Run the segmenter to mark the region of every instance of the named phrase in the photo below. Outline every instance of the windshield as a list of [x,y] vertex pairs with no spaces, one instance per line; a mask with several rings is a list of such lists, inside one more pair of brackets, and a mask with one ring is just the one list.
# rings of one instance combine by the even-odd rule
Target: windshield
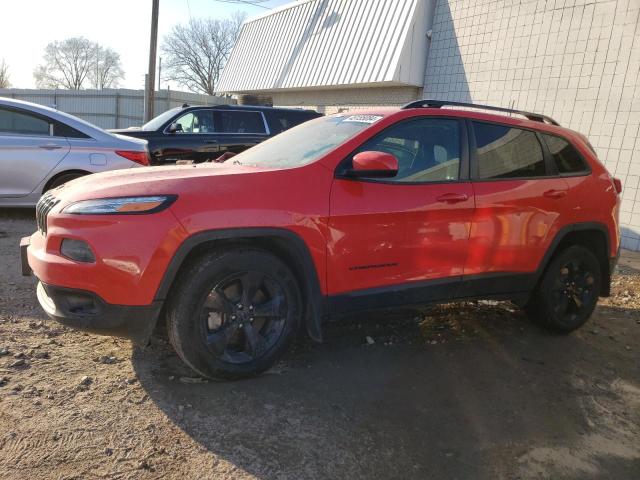
[[361,115],[340,114],[331,116],[318,118],[304,123],[284,132],[233,157],[233,161],[245,165],[261,166],[279,168],[288,168],[306,165],[316,160],[329,151],[382,118],[382,115]]
[[157,116],[142,126],[141,129],[147,131],[156,131],[165,123],[177,113],[182,108],[178,107],[169,110]]

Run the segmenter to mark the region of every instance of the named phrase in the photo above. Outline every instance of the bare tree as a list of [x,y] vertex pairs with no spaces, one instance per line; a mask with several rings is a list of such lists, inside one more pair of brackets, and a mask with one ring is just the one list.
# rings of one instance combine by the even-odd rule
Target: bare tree
[[9,80],[10,75],[9,74],[8,65],[3,58],[0,61],[0,88],[8,88],[12,85],[11,84]]
[[103,88],[117,84],[118,80],[124,77],[120,64],[119,55],[115,52],[83,37],[74,37],[58,42],[52,42],[45,47],[44,63],[36,67],[34,74],[37,86],[41,88],[55,88],[82,89],[87,81],[91,81],[96,88]]
[[210,95],[214,94],[216,85],[237,38],[246,15],[240,12],[236,12],[227,20],[207,19],[192,19],[188,24],[174,26],[173,30],[164,39],[162,47],[163,56],[166,60],[166,72],[163,79],[173,81],[193,91]]
[[114,88],[118,86],[120,80],[124,79],[124,73],[121,67],[120,55],[112,49],[102,47],[96,44],[94,60],[94,64],[89,73],[89,77],[92,87],[97,89]]

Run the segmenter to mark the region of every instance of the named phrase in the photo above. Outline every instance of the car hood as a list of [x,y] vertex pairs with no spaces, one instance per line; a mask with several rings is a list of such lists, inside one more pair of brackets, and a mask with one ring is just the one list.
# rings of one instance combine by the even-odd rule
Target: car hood
[[51,192],[61,200],[61,206],[81,200],[115,197],[172,194],[177,195],[208,191],[216,184],[230,184],[233,177],[250,175],[266,171],[265,169],[234,164],[206,164],[193,165],[150,167],[116,170],[88,175],[69,182]]

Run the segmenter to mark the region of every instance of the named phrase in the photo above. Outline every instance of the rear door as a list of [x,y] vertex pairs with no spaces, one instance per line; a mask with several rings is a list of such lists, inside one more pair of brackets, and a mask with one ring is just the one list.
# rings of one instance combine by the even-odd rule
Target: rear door
[[264,111],[265,116],[267,120],[271,135],[275,135],[307,121],[322,116],[318,112],[305,110],[276,109],[278,108]]
[[[467,252],[470,225],[474,207],[473,190],[469,181],[465,130],[463,121],[448,118],[418,117],[397,123],[370,139],[340,165],[331,191],[328,284],[329,294],[336,296],[347,294],[344,304],[335,308],[339,310],[366,307],[357,303],[373,301],[375,307],[403,303],[415,303],[452,296],[461,277]],[[385,179],[351,179],[342,177],[340,171],[351,166],[352,155],[371,150],[393,154],[400,162],[397,177]]]
[[226,152],[239,153],[269,138],[270,132],[264,114],[260,111],[221,109],[215,110],[216,128],[218,133],[217,137],[221,154]]
[[463,294],[487,293],[492,289],[498,292],[528,290],[531,278],[529,274],[535,272],[551,242],[567,214],[566,200],[568,187],[566,181],[558,176],[538,133],[532,130],[494,123],[475,121],[469,121],[472,143],[471,168],[476,204],[469,243],[469,252],[464,271],[467,280]]
[[11,108],[0,106],[0,197],[21,197],[30,194],[48,175],[70,150],[69,144],[65,137],[53,137],[53,121],[44,116],[38,115],[23,109]]

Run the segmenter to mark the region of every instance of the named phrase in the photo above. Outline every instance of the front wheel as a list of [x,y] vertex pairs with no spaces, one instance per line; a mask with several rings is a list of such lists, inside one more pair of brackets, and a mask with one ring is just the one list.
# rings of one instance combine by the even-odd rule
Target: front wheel
[[601,273],[600,264],[594,254],[587,248],[580,246],[572,246],[561,252],[553,259],[544,274],[540,284],[525,308],[528,314],[536,323],[559,332],[568,333],[582,326],[591,316],[595,308],[601,287]]
[[210,378],[236,379],[254,376],[270,368],[285,351],[298,330],[302,314],[302,305],[299,288],[292,272],[280,259],[266,251],[248,248],[217,251],[207,254],[193,264],[179,277],[177,287],[172,294],[167,310],[167,324],[170,341],[183,361],[202,376]]

